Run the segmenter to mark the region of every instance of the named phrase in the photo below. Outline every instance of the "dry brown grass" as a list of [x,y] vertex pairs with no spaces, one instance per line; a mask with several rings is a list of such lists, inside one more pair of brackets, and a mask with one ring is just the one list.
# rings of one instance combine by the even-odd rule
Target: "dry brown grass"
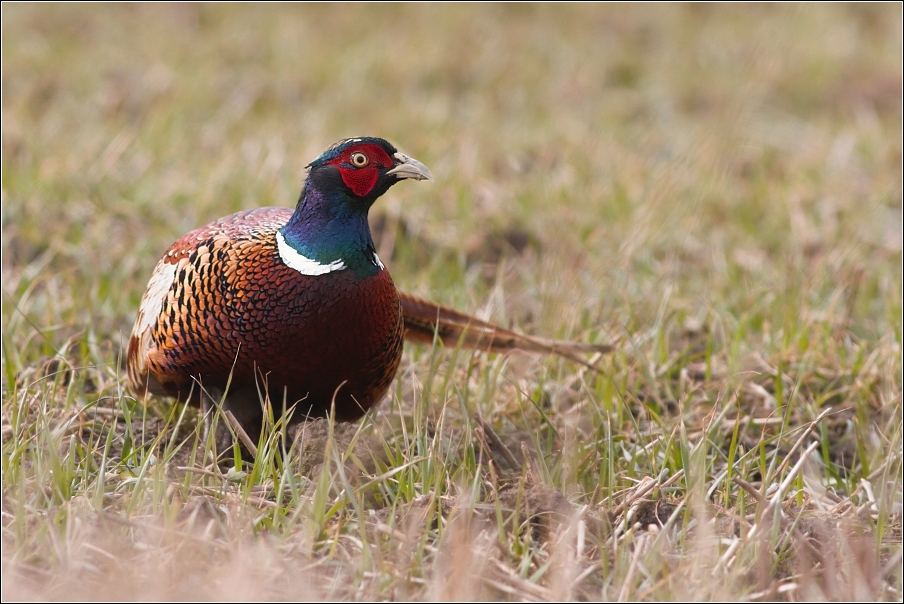
[[[2,389],[2,596],[11,599],[337,599],[902,600],[902,23],[900,6],[360,5],[38,5],[2,4]],[[294,203],[305,165],[331,142],[348,135],[382,135],[432,168],[435,185],[394,189],[373,211],[374,236],[398,286],[535,334],[597,342],[619,340],[619,352],[601,360],[598,374],[559,360],[409,347],[391,396],[358,426],[317,426],[293,452],[265,445],[252,466],[227,474],[203,464],[194,413],[155,399],[145,408],[123,391],[122,342],[157,257],[182,232],[240,208]]]

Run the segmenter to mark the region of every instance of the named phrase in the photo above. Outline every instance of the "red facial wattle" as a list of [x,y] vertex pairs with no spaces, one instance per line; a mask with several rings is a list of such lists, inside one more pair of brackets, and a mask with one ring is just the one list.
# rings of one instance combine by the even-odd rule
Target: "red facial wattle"
[[[379,167],[388,169],[393,167],[394,163],[387,153],[380,146],[373,144],[362,144],[353,146],[345,150],[341,156],[329,162],[337,167],[346,186],[357,196],[364,197],[374,188],[379,178]],[[365,167],[355,167],[351,160],[352,155],[362,153],[369,159]]]

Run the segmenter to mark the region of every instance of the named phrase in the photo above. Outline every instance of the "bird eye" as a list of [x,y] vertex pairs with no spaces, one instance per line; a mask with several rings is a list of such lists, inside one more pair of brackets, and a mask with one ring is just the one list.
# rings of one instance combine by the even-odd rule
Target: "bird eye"
[[368,163],[368,159],[365,154],[360,152],[356,152],[351,155],[350,159],[352,164],[356,167],[360,168],[366,166]]

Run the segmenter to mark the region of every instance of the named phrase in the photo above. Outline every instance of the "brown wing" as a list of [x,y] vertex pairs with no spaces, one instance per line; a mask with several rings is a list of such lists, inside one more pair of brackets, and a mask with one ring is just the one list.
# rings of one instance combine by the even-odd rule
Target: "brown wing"
[[402,307],[406,339],[413,342],[432,343],[435,335],[445,344],[451,346],[459,345],[470,348],[496,352],[505,352],[516,350],[544,354],[555,354],[584,365],[589,365],[580,355],[611,352],[612,346],[559,341],[521,334],[492,324],[441,305],[400,291],[399,296]]
[[[131,332],[127,355],[128,386],[134,394],[143,398],[149,393],[176,395],[190,385],[189,371],[169,371],[164,353],[177,347],[178,336],[194,325],[202,328],[216,301],[212,297],[218,279],[225,277],[225,263],[240,264],[237,258],[249,255],[250,243],[266,239],[287,222],[293,212],[284,208],[260,208],[230,215],[184,235],[169,248],[157,265],[140,304],[139,311]],[[211,341],[208,346],[180,346],[180,367],[191,367],[211,362],[210,355],[217,353],[216,334],[210,334]],[[202,329],[195,329],[193,336],[207,338]],[[222,265],[216,270],[211,269],[214,262]],[[223,350],[228,357],[234,353]]]

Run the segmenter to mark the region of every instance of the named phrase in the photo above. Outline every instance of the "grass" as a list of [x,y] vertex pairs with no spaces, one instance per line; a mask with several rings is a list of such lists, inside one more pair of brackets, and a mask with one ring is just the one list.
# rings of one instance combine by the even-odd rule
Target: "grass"
[[[896,5],[658,6],[126,6],[4,4],[2,52],[2,593],[4,599],[622,599],[863,599],[902,600],[902,19]],[[430,167],[436,183],[395,187],[371,213],[377,245],[399,287],[538,335],[619,344],[594,373],[562,360],[408,346],[389,398],[359,425],[315,424],[287,451],[277,438],[262,442],[253,465],[227,474],[206,465],[195,413],[158,398],[142,405],[124,390],[123,343],[154,264],[166,246],[190,229],[241,208],[294,204],[307,162],[341,136],[382,135]]]

